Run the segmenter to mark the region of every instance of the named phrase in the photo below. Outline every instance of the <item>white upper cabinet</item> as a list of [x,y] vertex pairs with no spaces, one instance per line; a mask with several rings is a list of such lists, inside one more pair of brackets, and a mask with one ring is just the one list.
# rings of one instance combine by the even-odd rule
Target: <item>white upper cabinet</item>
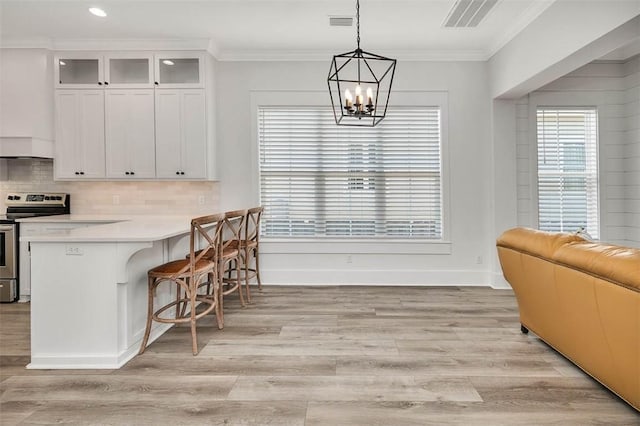
[[135,90],[127,89],[105,91],[105,121],[107,177],[111,178],[132,179],[142,179],[155,178],[155,140],[154,117],[154,89],[141,89]]
[[103,55],[99,54],[85,53],[74,53],[56,55],[54,59],[54,66],[55,86],[58,88],[83,88],[94,89],[103,86],[104,79],[103,64]]
[[168,89],[155,91],[156,127],[156,169],[158,178],[189,179],[203,179],[207,177],[207,136],[206,109],[205,94],[203,89]]
[[154,84],[154,57],[152,53],[142,52],[119,52],[99,54],[80,52],[56,54],[54,62],[55,82],[56,88],[88,88],[92,89],[99,88],[151,88]]
[[106,88],[152,88],[154,84],[153,71],[153,54],[125,53],[111,53],[104,56],[104,84]]
[[57,179],[92,179],[105,178],[104,90],[57,90],[56,95],[56,135],[55,174]]
[[204,63],[204,55],[198,52],[164,52],[155,54],[155,79],[154,83],[157,88],[200,88],[204,87],[204,74],[205,70]]

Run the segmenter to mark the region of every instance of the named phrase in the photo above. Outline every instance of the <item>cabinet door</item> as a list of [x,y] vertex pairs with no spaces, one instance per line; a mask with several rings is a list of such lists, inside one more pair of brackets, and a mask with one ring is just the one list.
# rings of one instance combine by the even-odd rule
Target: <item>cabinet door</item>
[[105,88],[151,88],[154,86],[153,73],[153,64],[154,58],[152,54],[129,53],[125,52],[117,54],[109,54],[105,55]]
[[106,92],[106,132],[107,160],[107,177],[133,179],[155,177],[154,94],[152,89],[142,89],[140,90],[110,90]]
[[63,53],[55,56],[54,62],[55,88],[95,88],[102,87],[104,82],[103,65],[103,59],[102,55],[89,53],[79,53],[74,52],[66,54]]
[[203,89],[197,90],[183,90],[181,98],[182,138],[182,150],[181,155],[184,173],[183,177],[194,179],[207,177],[207,142],[206,119],[206,110],[205,93]]
[[156,156],[157,176],[163,178],[186,179],[206,179],[206,123],[205,94],[203,89],[184,89],[182,90],[156,90]]
[[204,87],[204,55],[199,53],[187,52],[164,52],[155,55],[155,85],[159,88],[200,88]]
[[56,147],[55,166],[57,178],[103,178],[105,174],[104,106],[104,92],[100,90],[56,90]]

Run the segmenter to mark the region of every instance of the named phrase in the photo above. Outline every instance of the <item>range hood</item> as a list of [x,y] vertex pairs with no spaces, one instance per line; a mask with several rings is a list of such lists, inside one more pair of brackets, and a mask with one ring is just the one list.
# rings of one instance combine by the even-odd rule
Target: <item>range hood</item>
[[0,158],[54,158],[54,148],[53,141],[30,137],[0,137]]

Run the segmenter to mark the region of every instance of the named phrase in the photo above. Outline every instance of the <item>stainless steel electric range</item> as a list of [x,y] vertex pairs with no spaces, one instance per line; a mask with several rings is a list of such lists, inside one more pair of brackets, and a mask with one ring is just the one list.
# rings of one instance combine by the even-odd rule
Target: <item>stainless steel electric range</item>
[[56,193],[8,193],[5,200],[7,207],[5,215],[0,215],[0,302],[15,302],[19,295],[19,223],[15,221],[22,218],[66,214],[70,214],[70,194]]

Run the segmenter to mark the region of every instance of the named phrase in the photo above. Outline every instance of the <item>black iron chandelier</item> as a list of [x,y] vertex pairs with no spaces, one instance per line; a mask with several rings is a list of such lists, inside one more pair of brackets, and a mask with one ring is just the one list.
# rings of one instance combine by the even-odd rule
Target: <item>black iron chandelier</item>
[[334,56],[330,68],[328,79],[329,90],[336,124],[352,126],[375,126],[385,118],[397,60],[364,51],[360,47],[360,13],[359,0],[356,0],[357,46],[356,50]]

